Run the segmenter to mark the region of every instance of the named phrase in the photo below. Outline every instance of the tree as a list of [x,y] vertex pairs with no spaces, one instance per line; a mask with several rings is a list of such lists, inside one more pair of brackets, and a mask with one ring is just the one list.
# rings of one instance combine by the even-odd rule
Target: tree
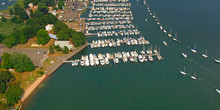
[[57,34],[60,30],[65,29],[67,29],[69,27],[61,21],[56,21],[55,25],[54,23],[53,31]]
[[33,15],[33,17],[38,18],[45,16],[44,15],[44,13],[38,10],[37,9]]
[[7,104],[4,102],[0,100],[0,110],[7,110]]
[[24,20],[27,20],[29,17],[27,13],[23,10],[19,13],[19,17]]
[[11,81],[14,77],[11,72],[8,71],[4,69],[0,69],[0,93],[5,93],[5,92],[7,88],[7,83]]
[[49,13],[47,17],[49,21],[49,24],[53,24],[56,23],[57,19],[57,17],[50,13]]
[[10,21],[16,23],[16,21],[19,19],[15,16],[11,18]]
[[2,63],[3,61],[2,66],[3,68],[8,69],[12,68],[13,66],[11,59],[11,55],[6,52],[4,52],[2,56]]
[[8,38],[7,36],[3,42],[3,44],[4,44],[8,47],[10,48],[15,45],[17,44],[17,39],[16,38],[12,36],[8,36]]
[[38,31],[36,36],[37,40],[37,43],[40,44],[45,44],[49,42],[50,38],[46,30],[42,29],[41,29],[39,30]]
[[0,18],[2,19],[2,22],[6,22],[8,20],[4,17]]
[[38,10],[44,13],[45,16],[48,12],[49,10],[49,8],[42,3],[38,3]]
[[1,34],[0,35],[0,44],[5,38],[6,37]]
[[65,46],[64,45],[63,54],[68,54],[69,53],[69,49]]
[[13,105],[18,102],[18,101],[21,97],[22,93],[22,89],[17,85],[11,85],[6,92],[6,97],[8,106],[9,105]]
[[33,17],[33,13],[34,15],[32,8],[30,11],[30,16]]
[[27,38],[26,37],[22,32],[19,37],[20,37],[20,43],[25,44],[27,42]]
[[54,50],[53,46],[51,44],[49,47],[49,52],[50,54],[54,54],[55,53]]
[[60,40],[68,40],[69,38],[69,33],[67,29],[64,29],[58,32],[60,33],[57,34],[57,38]]
[[58,7],[59,9],[63,9],[64,4],[63,0],[59,0],[58,3]]
[[59,45],[55,45],[57,46],[54,46],[54,49],[59,52],[63,50],[62,49]]
[[14,14],[12,7],[11,9],[10,7],[9,12],[10,14]]
[[35,67],[31,60],[30,59],[27,55],[16,52],[13,52],[11,55],[11,61],[13,62],[13,66],[17,72],[31,71],[35,69]]

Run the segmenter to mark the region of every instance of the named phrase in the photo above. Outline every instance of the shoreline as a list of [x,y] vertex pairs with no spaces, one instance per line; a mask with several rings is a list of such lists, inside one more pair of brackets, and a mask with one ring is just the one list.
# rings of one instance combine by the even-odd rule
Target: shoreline
[[55,72],[59,67],[63,65],[64,62],[62,62],[69,59],[81,51],[88,46],[87,41],[86,44],[83,45],[77,48],[76,49],[76,50],[66,55],[65,57],[62,61],[58,61],[56,62],[58,63],[53,65],[54,68],[50,70],[46,71],[48,72],[46,73],[42,76],[38,78],[28,87],[26,91],[25,90],[22,96],[21,101],[22,103],[25,102],[25,101],[34,91],[44,80]]

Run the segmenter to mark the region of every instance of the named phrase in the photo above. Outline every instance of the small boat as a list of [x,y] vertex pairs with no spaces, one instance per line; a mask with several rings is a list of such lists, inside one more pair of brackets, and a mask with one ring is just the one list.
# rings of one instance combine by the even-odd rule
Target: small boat
[[205,58],[209,57],[207,55],[207,48],[204,54],[201,55],[204,57]]
[[196,80],[196,74],[195,72],[193,76],[191,76],[192,79]]
[[163,41],[163,43],[166,47],[167,45],[166,41]]
[[166,26],[165,27],[163,30],[164,33],[167,33]]
[[4,1],[2,4],[3,5],[5,5]]
[[190,50],[193,52],[194,53],[198,52],[196,50],[196,42],[193,49]]
[[162,22],[159,24],[161,24],[160,27],[161,30],[163,30]]
[[177,38],[177,31],[174,38],[173,36],[173,41],[177,42],[178,41]]
[[181,74],[186,75],[185,69],[185,65],[183,71],[180,71]]
[[170,33],[167,35],[170,37],[172,37],[172,28],[170,28]]
[[182,56],[186,58],[187,58],[187,54],[183,53],[182,52]]
[[216,91],[219,95],[220,93],[220,89],[216,89]]
[[220,63],[220,58],[219,59],[215,59],[213,60],[217,63]]
[[146,4],[146,0],[144,0],[143,4],[144,3],[145,6]]
[[147,22],[148,21],[146,17],[145,21]]

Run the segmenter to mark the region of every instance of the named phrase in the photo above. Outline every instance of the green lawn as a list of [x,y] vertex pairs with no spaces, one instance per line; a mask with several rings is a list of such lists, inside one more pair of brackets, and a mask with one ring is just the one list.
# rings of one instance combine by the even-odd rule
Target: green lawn
[[15,28],[19,29],[25,26],[25,24],[18,24],[11,22],[8,20],[9,21],[5,22],[0,21],[0,34],[7,35],[9,35],[13,32],[14,28]]

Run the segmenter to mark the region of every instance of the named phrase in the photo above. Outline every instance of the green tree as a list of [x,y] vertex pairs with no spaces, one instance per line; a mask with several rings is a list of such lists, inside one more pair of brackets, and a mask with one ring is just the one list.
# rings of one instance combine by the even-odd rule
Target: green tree
[[12,7],[11,9],[10,7],[9,12],[10,14],[14,14]]
[[49,21],[49,24],[55,24],[57,20],[57,17],[50,13],[49,13],[47,17]]
[[57,35],[57,38],[60,40],[68,40],[69,38],[69,33],[67,29],[64,30],[64,29],[60,31],[59,31]]
[[20,43],[25,44],[27,42],[27,38],[26,37],[22,32],[19,37],[20,37]]
[[39,18],[44,16],[44,13],[38,10],[36,10],[33,15],[33,17],[38,18]]
[[42,3],[38,3],[38,10],[42,12],[42,14],[43,12],[45,16],[48,12],[49,10],[49,8]]
[[7,110],[7,104],[4,102],[0,100],[0,110]]
[[15,16],[11,18],[10,21],[16,23],[16,21],[19,19]]
[[69,52],[69,50],[65,45],[64,48],[62,52],[64,53],[62,54],[68,54]]
[[54,50],[53,46],[51,44],[49,47],[49,52],[50,54],[54,54],[55,53]]
[[22,93],[22,89],[17,85],[11,85],[6,92],[6,96],[7,102],[8,105],[12,105],[16,104],[21,97]]
[[54,23],[53,31],[57,34],[60,30],[67,29],[69,27],[61,21],[56,21],[55,25]]
[[63,9],[64,4],[63,0],[59,0],[58,3],[58,7],[59,9]]
[[32,8],[30,11],[30,16],[33,17],[33,13],[34,15]]
[[46,30],[42,29],[41,29],[39,30],[38,31],[36,36],[37,40],[37,43],[40,44],[45,44],[49,42],[50,38]]
[[11,55],[11,61],[13,62],[13,66],[17,72],[31,71],[35,69],[35,67],[31,60],[30,59],[27,55],[15,52],[14,51]]
[[62,49],[59,45],[55,45],[57,46],[54,46],[54,49],[59,52],[63,50]]
[[0,44],[5,38],[6,37],[1,34],[0,35]]
[[2,67],[6,69],[9,69],[13,67],[13,65],[11,59],[11,55],[6,52],[4,52],[1,59],[2,59]]
[[4,17],[1,18],[2,22],[6,22],[8,20]]
[[11,81],[13,78],[14,80],[14,77],[11,72],[8,71],[4,69],[0,69],[0,93],[5,93],[6,90],[8,85],[7,83]]

